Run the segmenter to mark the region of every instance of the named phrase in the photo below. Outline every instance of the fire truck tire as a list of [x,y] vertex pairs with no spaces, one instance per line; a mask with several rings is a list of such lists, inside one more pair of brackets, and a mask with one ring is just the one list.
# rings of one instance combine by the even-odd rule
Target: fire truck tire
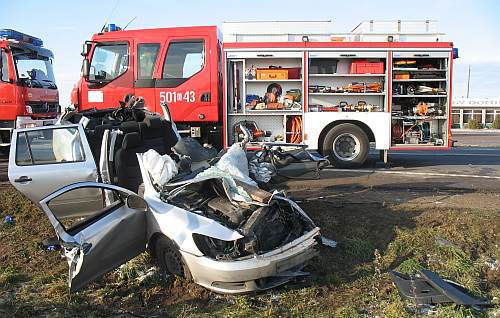
[[340,168],[348,168],[359,167],[366,161],[369,151],[370,146],[368,136],[359,126],[353,124],[345,123],[332,127],[323,140],[323,154],[328,156],[333,166]]

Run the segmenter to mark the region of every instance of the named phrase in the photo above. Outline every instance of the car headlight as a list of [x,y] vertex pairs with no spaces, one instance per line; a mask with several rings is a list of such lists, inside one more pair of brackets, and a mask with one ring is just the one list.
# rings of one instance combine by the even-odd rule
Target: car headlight
[[226,241],[211,237],[196,233],[193,233],[193,239],[198,249],[206,256],[214,259],[221,260],[225,260],[237,258],[243,256],[242,252],[245,253],[241,247],[239,240],[233,241]]

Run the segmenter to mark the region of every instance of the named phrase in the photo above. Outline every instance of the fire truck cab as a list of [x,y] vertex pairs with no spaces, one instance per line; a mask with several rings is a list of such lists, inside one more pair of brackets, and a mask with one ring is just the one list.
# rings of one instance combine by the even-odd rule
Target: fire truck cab
[[134,94],[145,98],[145,105],[152,111],[161,112],[161,103],[167,103],[181,133],[187,133],[195,137],[203,137],[204,141],[216,145],[221,145],[221,128],[222,116],[220,84],[222,80],[221,69],[221,43],[220,36],[216,26],[200,27],[186,27],[123,31],[111,24],[104,32],[94,35],[91,41],[85,42],[82,53],[84,57],[83,68],[83,76],[72,92],[72,103],[82,109],[99,109],[118,106],[126,94]]
[[54,124],[60,111],[58,89],[56,85],[52,66],[53,54],[50,50],[42,47],[43,43],[41,39],[9,29],[1,29],[0,34],[0,147],[10,146],[11,131],[15,128],[27,128]]
[[404,149],[437,150],[451,148],[451,88],[452,62],[456,55],[452,42],[441,41],[443,34],[437,32],[435,21],[362,22],[349,34],[332,34],[327,28],[328,22],[251,22],[225,23],[223,39],[216,26],[152,29],[124,31],[112,25],[83,45],[83,76],[72,93],[72,102],[81,109],[116,107],[126,94],[142,95],[149,110],[161,112],[161,103],[167,103],[181,132],[218,147],[227,147],[243,138],[240,127],[244,124],[252,133],[252,145],[258,148],[265,143],[285,146],[304,144],[326,156],[337,167],[356,167],[365,162],[371,145],[387,158],[387,151]]

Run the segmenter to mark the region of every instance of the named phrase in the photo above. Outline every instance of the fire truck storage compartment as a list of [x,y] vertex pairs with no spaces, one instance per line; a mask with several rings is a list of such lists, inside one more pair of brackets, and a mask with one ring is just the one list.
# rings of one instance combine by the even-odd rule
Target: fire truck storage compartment
[[250,144],[262,142],[292,142],[299,143],[303,141],[302,117],[304,109],[303,104],[303,52],[228,52],[226,57],[227,85],[226,90],[227,110],[227,145],[240,141],[242,137],[237,126],[241,123],[245,124],[252,134],[252,139]]
[[391,142],[393,147],[448,147],[449,87],[449,52],[394,52],[392,62],[392,104],[391,109],[392,127]]
[[[387,52],[335,52],[321,51],[321,52],[309,52],[308,102],[308,111],[312,112],[319,111],[329,111],[340,112],[344,111],[353,112],[382,112],[387,110],[387,72],[386,68]],[[358,71],[362,69],[357,67],[358,63],[372,65],[376,65],[376,70],[381,74],[365,73],[352,73],[353,67]],[[324,73],[322,68],[315,66],[320,65],[326,65],[337,62],[333,69],[333,73]],[[374,71],[371,67],[368,71]]]

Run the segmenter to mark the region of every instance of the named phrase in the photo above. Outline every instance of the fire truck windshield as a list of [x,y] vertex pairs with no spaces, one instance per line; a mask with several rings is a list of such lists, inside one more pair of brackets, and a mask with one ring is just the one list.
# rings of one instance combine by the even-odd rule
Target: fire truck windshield
[[52,59],[38,55],[18,54],[14,56],[14,60],[18,77],[21,82],[32,87],[49,88],[57,89],[53,72]]

